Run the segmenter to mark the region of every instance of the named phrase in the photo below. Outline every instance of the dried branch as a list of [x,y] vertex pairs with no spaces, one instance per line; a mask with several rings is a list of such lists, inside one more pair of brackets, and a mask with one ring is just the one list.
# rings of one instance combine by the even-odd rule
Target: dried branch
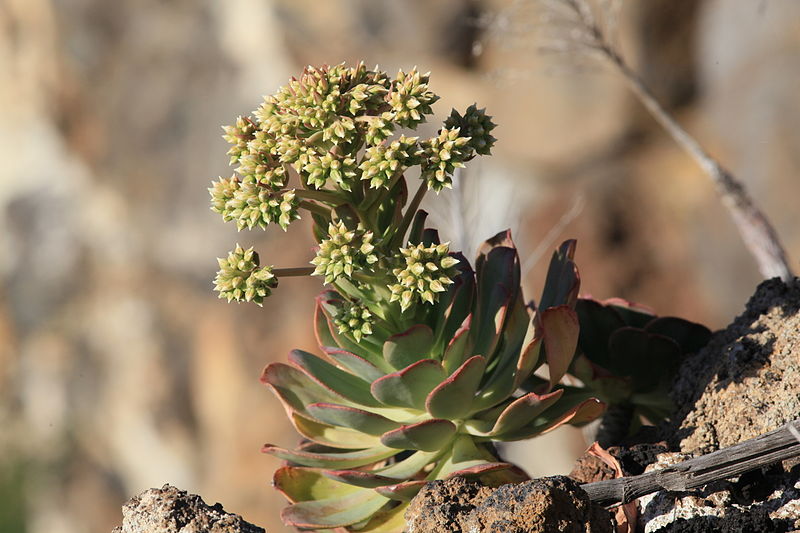
[[627,503],[645,495],[662,490],[683,492],[709,483],[733,477],[784,460],[800,456],[800,419],[788,423],[776,430],[733,446],[662,469],[644,474],[585,484],[581,486],[587,493],[592,501],[605,505]]
[[[546,43],[538,47],[544,51],[587,55],[599,58],[614,67],[623,78],[631,90],[656,120],[670,135],[697,163],[715,184],[722,202],[728,209],[745,245],[756,260],[760,272],[766,278],[779,277],[786,283],[794,278],[786,253],[773,226],[748,193],[742,183],[738,180],[715,159],[666,111],[640,77],[625,61],[619,51],[619,46],[614,42],[619,4],[619,0],[538,0],[539,5],[546,11],[538,16],[541,28],[546,31]],[[493,25],[505,35],[513,33],[511,20],[519,15],[523,8],[522,1],[512,3],[513,11],[510,16],[497,16]]]

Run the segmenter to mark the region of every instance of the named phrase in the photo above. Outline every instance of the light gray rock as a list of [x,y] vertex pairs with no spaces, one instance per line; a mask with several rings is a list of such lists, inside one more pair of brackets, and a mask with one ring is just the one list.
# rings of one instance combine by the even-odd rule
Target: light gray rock
[[131,499],[123,507],[123,524],[114,529],[112,533],[265,533],[264,529],[247,522],[238,515],[226,513],[219,502],[212,506],[207,505],[200,496],[188,493],[167,484],[160,489],[150,489]]

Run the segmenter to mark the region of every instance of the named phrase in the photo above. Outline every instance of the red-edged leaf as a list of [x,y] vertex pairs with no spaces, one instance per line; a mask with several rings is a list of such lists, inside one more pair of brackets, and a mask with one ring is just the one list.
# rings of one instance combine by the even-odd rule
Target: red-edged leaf
[[389,337],[383,345],[383,357],[395,369],[401,369],[413,364],[423,359],[427,359],[431,358],[431,352],[434,342],[434,334],[429,326],[422,324],[414,326],[402,333]]
[[574,308],[580,286],[580,277],[576,266],[573,261],[577,240],[566,240],[553,255],[549,266],[541,299],[538,303],[537,309],[543,311],[549,308],[564,305]]
[[371,435],[379,436],[388,431],[398,428],[400,424],[378,414],[351,407],[328,403],[314,403],[307,406],[307,412],[316,419],[327,424],[349,428]]
[[295,413],[290,416],[290,421],[298,432],[303,436],[316,443],[337,448],[354,449],[361,449],[375,447],[381,444],[380,439],[376,436],[344,427],[339,427],[319,422]]
[[385,405],[423,409],[425,404],[425,400],[430,391],[445,379],[446,375],[439,362],[431,359],[424,359],[396,372],[387,375],[373,382],[371,386],[371,395]]
[[315,355],[301,350],[293,350],[289,356],[289,361],[302,369],[319,383],[340,395],[360,405],[371,407],[376,407],[380,404],[371,396],[369,383],[362,379],[338,368]]
[[494,359],[487,363],[487,378],[483,380],[480,391],[475,402],[474,409],[482,410],[497,404],[509,397],[518,388],[515,384],[516,378],[516,371],[524,338],[528,330],[529,314],[519,294],[508,307],[508,315],[503,326],[501,347],[495,354]]
[[378,487],[374,489],[377,492],[390,499],[404,502],[411,501],[416,495],[429,481],[424,480],[417,480],[413,481],[408,481],[388,486]]
[[559,389],[543,395],[538,395],[534,393],[529,393],[519,398],[506,407],[498,417],[490,434],[492,436],[501,435],[508,432],[513,431],[528,424],[546,409],[555,403],[563,395],[563,389]]
[[453,420],[466,417],[471,411],[474,398],[480,384],[486,365],[486,360],[483,356],[477,355],[470,358],[449,377],[432,390],[428,396],[425,403],[426,410],[434,417]]
[[387,368],[385,371],[378,368],[370,362],[360,356],[344,350],[334,349],[328,348],[324,350],[330,359],[349,372],[364,379],[370,383],[391,371]]
[[367,519],[387,503],[389,499],[370,489],[358,489],[357,491],[342,497],[336,497],[320,500],[299,502],[283,509],[281,513],[281,518],[286,525],[298,528],[313,529],[321,529],[351,526]]
[[445,350],[442,363],[444,368],[447,373],[451,373],[461,366],[466,359],[470,351],[470,337],[469,333],[470,329],[472,314],[467,316],[462,325],[456,332]]
[[294,464],[310,467],[315,467],[331,469],[356,468],[372,464],[397,454],[397,449],[380,446],[368,449],[352,451],[332,452],[322,452],[303,450],[289,450],[269,444],[262,446],[262,452],[279,458]]
[[395,484],[398,480],[393,478],[358,470],[326,470],[321,473],[324,477],[349,485],[365,488],[373,488]]
[[560,414],[553,417],[549,417],[546,411],[534,423],[498,437],[504,441],[511,441],[524,439],[551,431],[556,428],[567,423],[575,425],[585,423],[594,419],[601,415],[607,405],[594,398],[583,401],[579,404],[574,406]]
[[546,309],[541,314],[545,352],[549,369],[550,385],[551,389],[560,380],[567,371],[574,356],[577,345],[579,333],[579,324],[576,312],[567,305],[563,305]]
[[535,337],[527,344],[522,349],[517,363],[517,367],[514,378],[514,388],[515,390],[541,365],[542,339],[541,333]]
[[327,300],[330,293],[324,292],[317,297],[316,301],[314,317],[314,327],[316,340],[320,348],[323,349],[330,347],[339,347],[331,331],[332,326],[329,319],[322,309],[322,301]]
[[479,292],[479,300],[475,315],[474,324],[471,328],[471,333],[473,348],[471,352],[492,358],[499,342],[509,305],[512,300],[512,294],[501,282],[484,292],[482,300]]
[[323,476],[320,470],[315,468],[293,467],[285,466],[277,469],[273,476],[273,485],[292,503],[329,498],[354,492],[356,488],[333,480]]
[[262,371],[261,381],[268,386],[283,404],[288,416],[295,412],[306,413],[306,406],[311,403],[319,402],[338,403],[350,403],[344,398],[320,385],[299,369],[283,363],[271,363]]
[[459,477],[472,478],[481,476],[490,472],[500,471],[515,468],[515,465],[503,462],[496,462],[492,463],[489,462],[455,471],[449,474],[446,478]]
[[381,437],[381,442],[388,447],[406,450],[419,450],[433,452],[440,450],[452,439],[456,432],[456,426],[448,420],[434,419],[403,426],[395,430],[388,432]]

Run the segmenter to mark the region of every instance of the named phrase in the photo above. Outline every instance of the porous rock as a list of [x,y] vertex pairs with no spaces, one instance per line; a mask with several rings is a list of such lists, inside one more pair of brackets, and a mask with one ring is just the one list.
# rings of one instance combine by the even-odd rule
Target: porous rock
[[672,440],[671,448],[694,454],[704,454],[733,445],[776,429],[800,415],[800,366],[798,356],[800,352],[800,279],[788,284],[775,279],[761,283],[742,314],[726,329],[716,333],[705,348],[685,361],[673,386],[672,397],[679,409],[666,433]]
[[[800,528],[800,467],[787,472],[779,464],[771,468],[752,472],[736,479],[711,483],[700,489],[683,493],[660,491],[638,499],[640,518],[644,533],[703,533],[707,532],[728,533],[754,532],[767,533],[782,533]],[[647,468],[648,472],[677,464],[689,458],[684,454],[671,452],[659,455],[658,460]]]
[[132,498],[123,507],[123,524],[114,529],[112,533],[265,533],[264,529],[247,522],[238,515],[226,513],[219,502],[212,506],[207,505],[200,496],[188,493],[167,484],[160,489],[150,489]]
[[444,480],[439,480],[428,483],[412,501],[405,514],[407,533],[448,532],[458,532],[465,531],[465,519],[471,511],[491,494],[492,489],[477,482],[469,481],[459,476]]
[[573,480],[562,476],[536,479],[521,483],[504,485],[492,491],[473,482],[448,480],[431,484],[416,497],[406,514],[407,524],[407,533],[437,533],[445,531],[456,533],[547,533],[554,532],[577,533],[609,533],[613,531],[610,515],[602,508],[590,502],[587,496]]

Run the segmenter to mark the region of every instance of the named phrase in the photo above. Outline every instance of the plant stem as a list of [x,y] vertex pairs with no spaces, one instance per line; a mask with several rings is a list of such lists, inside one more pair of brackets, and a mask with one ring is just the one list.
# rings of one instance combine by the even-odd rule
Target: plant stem
[[272,271],[275,276],[279,278],[286,277],[293,277],[310,276],[314,271],[316,267],[298,267],[294,268],[276,268]]
[[324,207],[312,202],[306,201],[301,201],[298,206],[309,211],[320,215],[325,217],[330,218],[331,213],[330,209]]
[[329,191],[309,189],[296,189],[295,193],[297,197],[305,199],[318,201],[330,204],[336,206],[340,205],[346,202],[346,200],[342,198],[337,194]]

